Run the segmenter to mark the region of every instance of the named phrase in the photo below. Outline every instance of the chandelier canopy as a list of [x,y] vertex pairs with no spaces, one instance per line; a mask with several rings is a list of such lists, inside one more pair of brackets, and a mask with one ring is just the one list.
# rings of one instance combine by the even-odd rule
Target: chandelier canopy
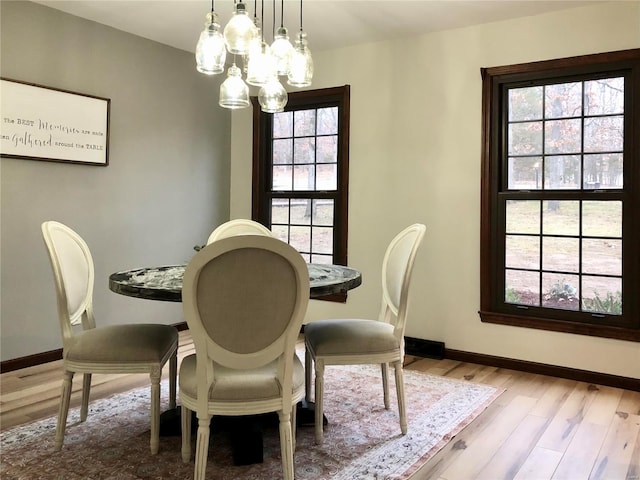
[[[234,0],[235,4],[234,13],[222,32],[212,0],[211,11],[206,15],[205,27],[200,35],[195,52],[197,71],[207,75],[219,74],[224,71],[227,53],[233,54],[233,61],[227,72],[227,78],[220,86],[219,105],[225,108],[235,109],[249,107],[249,85],[259,87],[258,98],[262,111],[270,113],[275,113],[283,111],[288,99],[287,93],[279,77],[286,78],[289,85],[295,87],[306,87],[311,85],[313,74],[313,61],[308,45],[307,36],[302,27],[302,0],[300,0],[300,30],[296,36],[295,47],[289,40],[288,30],[284,25],[284,0],[281,0],[280,25],[276,32],[275,26],[276,6],[273,0],[273,41],[271,45],[266,42],[263,29],[255,11],[253,21],[248,15],[243,0]],[[236,56],[240,56],[243,62],[243,70],[236,65]],[[264,0],[261,0],[261,16],[264,21]],[[254,0],[254,9],[257,9],[257,0]]]

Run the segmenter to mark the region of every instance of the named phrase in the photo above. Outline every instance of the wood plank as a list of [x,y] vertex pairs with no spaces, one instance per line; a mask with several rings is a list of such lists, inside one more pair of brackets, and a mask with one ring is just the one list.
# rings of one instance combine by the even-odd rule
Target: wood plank
[[501,415],[494,419],[489,427],[483,430],[484,434],[480,433],[479,437],[467,443],[466,448],[454,464],[448,467],[441,476],[447,479],[468,479],[475,478],[478,474],[492,459],[494,454],[505,441],[533,407],[536,402],[535,398],[523,396],[516,396],[504,409]]
[[[640,445],[640,415],[620,414],[615,416],[601,449],[590,477],[590,480],[602,480],[632,478],[626,476],[629,472],[633,459],[634,450]],[[638,463],[640,456],[636,453],[635,463]]]
[[550,480],[558,465],[562,458],[563,453],[538,447],[535,447],[512,480]]
[[581,423],[588,408],[597,392],[590,384],[579,382],[558,411],[548,428],[538,442],[537,446],[544,448],[562,452],[566,450]]
[[529,454],[546,427],[548,419],[543,417],[532,415],[527,415],[516,427],[513,432],[506,440],[493,456],[489,464],[479,472],[477,478],[492,479],[512,478],[520,469],[529,456]]
[[608,427],[603,425],[596,424],[589,422],[581,422],[554,474],[551,480],[566,480],[587,479],[594,465],[607,433]]
[[610,425],[618,409],[620,401],[622,396],[623,390],[618,388],[603,386],[596,386],[597,390],[597,394],[588,409],[585,416],[584,421],[601,425]]

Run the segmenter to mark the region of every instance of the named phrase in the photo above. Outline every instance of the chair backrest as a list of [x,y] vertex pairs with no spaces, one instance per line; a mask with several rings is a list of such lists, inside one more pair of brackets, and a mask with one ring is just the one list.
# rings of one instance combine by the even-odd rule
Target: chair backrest
[[252,220],[246,219],[234,219],[220,225],[211,233],[207,241],[207,245],[222,238],[239,235],[261,235],[272,236],[272,232],[268,228],[261,224]]
[[427,228],[422,224],[413,224],[402,231],[392,240],[387,248],[383,262],[382,271],[382,282],[383,298],[380,319],[394,325],[395,329],[394,333],[401,339],[404,335],[409,298],[409,288],[415,259],[418,249],[422,242]]
[[92,303],[94,283],[94,264],[89,248],[83,239],[74,231],[68,227],[56,221],[48,221],[41,224],[42,233],[48,252],[53,273],[57,300],[58,314],[62,332],[64,345],[66,348],[73,337],[72,326],[82,324],[83,329],[95,328]]
[[273,237],[258,235],[240,235],[219,240],[205,247],[193,256],[186,269],[183,281],[182,299],[185,318],[193,337],[197,358],[198,398],[205,398],[215,378],[214,362],[237,370],[257,368],[277,359],[282,388],[290,397],[295,346],[309,301],[309,274],[305,261],[293,247]]

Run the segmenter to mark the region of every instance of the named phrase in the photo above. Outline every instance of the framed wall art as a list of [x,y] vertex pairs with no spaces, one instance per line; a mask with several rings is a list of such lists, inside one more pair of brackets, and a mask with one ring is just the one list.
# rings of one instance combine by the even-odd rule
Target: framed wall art
[[5,78],[0,78],[0,156],[23,159],[73,163],[103,166],[108,165],[109,129],[110,99],[63,90]]

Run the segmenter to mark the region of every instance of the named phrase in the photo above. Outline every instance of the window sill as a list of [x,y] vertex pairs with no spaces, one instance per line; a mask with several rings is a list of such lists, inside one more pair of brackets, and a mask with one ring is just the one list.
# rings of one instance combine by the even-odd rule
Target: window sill
[[614,327],[564,321],[542,318],[528,317],[488,311],[478,311],[482,322],[536,329],[591,336],[629,341],[634,342],[640,342],[640,329]]

